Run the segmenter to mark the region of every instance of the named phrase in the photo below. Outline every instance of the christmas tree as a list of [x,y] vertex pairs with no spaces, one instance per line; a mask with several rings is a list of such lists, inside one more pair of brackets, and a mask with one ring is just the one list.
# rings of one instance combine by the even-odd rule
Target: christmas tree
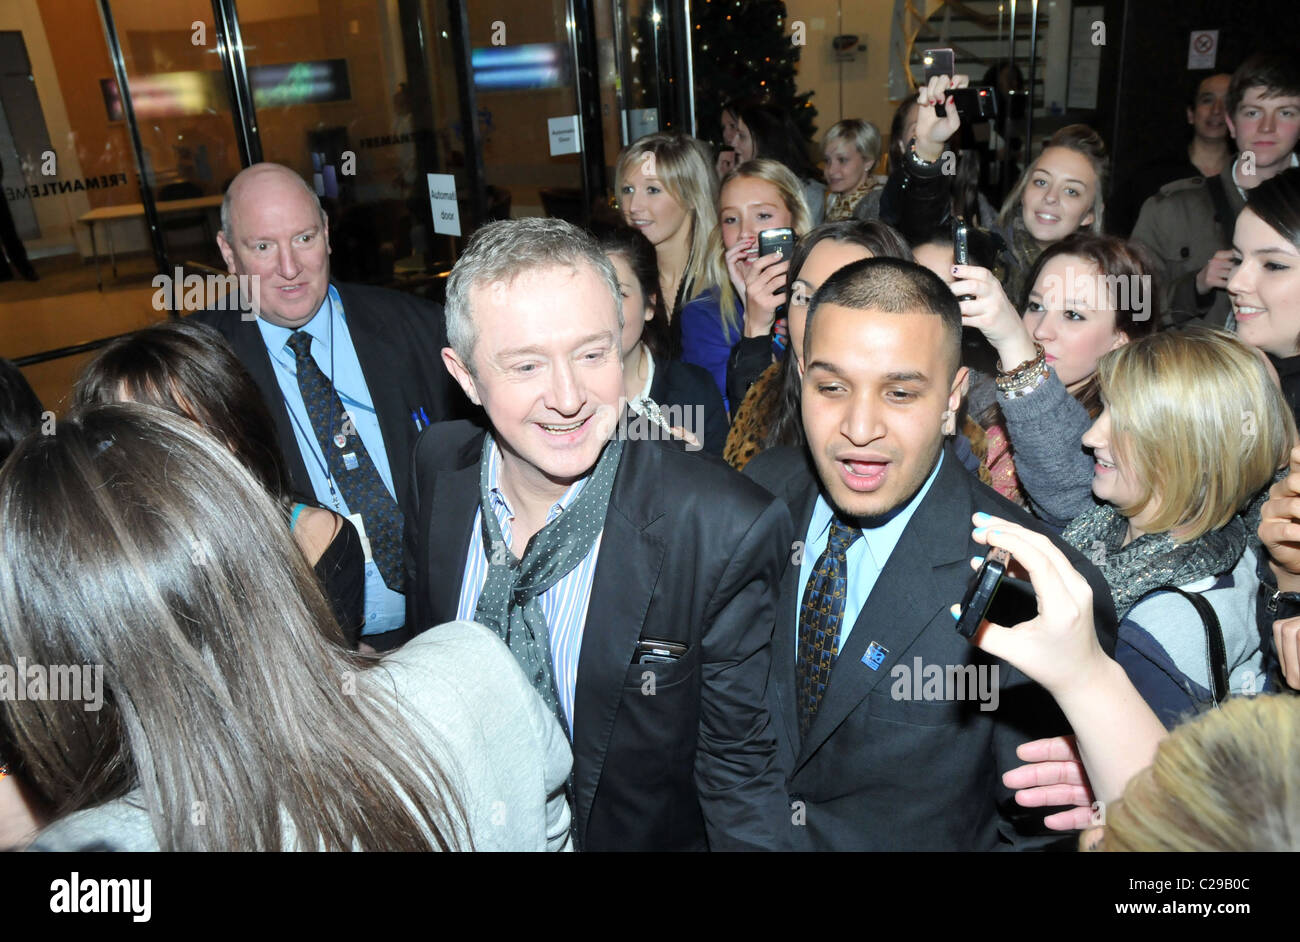
[[807,143],[813,141],[817,111],[810,101],[813,92],[796,93],[796,69],[802,47],[794,43],[785,3],[780,0],[703,0],[692,5],[692,23],[696,118],[699,138],[719,142],[721,137],[720,116],[723,103],[734,98],[753,97],[784,109],[791,115]]

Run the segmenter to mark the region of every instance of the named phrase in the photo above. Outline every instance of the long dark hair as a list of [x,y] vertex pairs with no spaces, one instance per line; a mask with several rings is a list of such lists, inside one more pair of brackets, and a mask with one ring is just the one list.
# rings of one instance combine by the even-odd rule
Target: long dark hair
[[[1300,167],[1288,169],[1253,188],[1247,192],[1246,209],[1250,210],[1263,222],[1300,250]],[[1295,341],[1296,349],[1300,351],[1300,334]]]
[[148,327],[111,342],[85,369],[74,387],[73,401],[75,408],[126,401],[149,403],[190,419],[224,442],[272,495],[285,504],[292,499],[292,488],[270,414],[256,384],[224,338],[214,329],[193,320],[171,320]]
[[653,355],[662,360],[678,355],[679,351],[673,352],[673,346],[680,347],[680,322],[675,332],[670,326],[661,292],[656,250],[642,232],[620,221],[601,220],[593,222],[591,229],[601,250],[608,255],[619,255],[627,261],[646,301],[653,309],[653,316],[644,326],[641,339]]
[[43,409],[37,396],[17,366],[9,360],[0,358],[0,464],[6,459],[20,440],[37,427],[41,420]]
[[382,683],[348,685],[376,660],[341,649],[342,636],[311,571],[264,488],[220,443],[181,417],[149,405],[125,403],[96,407],[59,423],[56,434],[26,438],[0,473],[0,662],[102,666],[103,702],[97,711],[74,699],[3,699],[0,714],[25,780],[59,817],[139,790],[161,850],[287,850],[284,824],[292,823],[302,849],[442,850],[465,844],[461,803],[426,742],[411,724],[420,717],[401,713]]
[[[891,257],[912,261],[912,253],[903,237],[887,224],[877,221],[848,220],[820,225],[799,240],[792,252],[786,287],[787,297],[792,296],[793,285],[813,248],[819,243],[826,240],[861,246],[875,257]],[[762,444],[763,450],[782,445],[802,446],[805,441],[801,413],[801,381],[793,349],[789,350],[781,361],[773,388],[777,397],[773,421]]]
[[754,148],[753,159],[764,158],[778,161],[789,169],[801,180],[821,180],[820,172],[810,158],[807,147],[795,123],[784,110],[772,105],[751,103],[740,107],[736,113],[739,120],[745,124],[753,140]]

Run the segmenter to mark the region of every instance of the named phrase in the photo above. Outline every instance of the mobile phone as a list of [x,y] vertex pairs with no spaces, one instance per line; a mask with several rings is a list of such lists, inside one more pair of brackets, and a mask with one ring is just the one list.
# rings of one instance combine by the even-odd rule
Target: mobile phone
[[[970,265],[969,244],[969,228],[963,217],[955,216],[952,222],[952,232],[954,255],[954,264],[964,266]],[[960,302],[974,299],[973,295],[963,295],[956,298]]]
[[[955,72],[955,57],[952,48],[925,49],[923,54],[924,76],[927,83],[933,78],[940,75],[953,76]],[[935,104],[935,112],[938,117],[946,117],[946,109],[944,103],[940,102]]]
[[982,564],[969,584],[961,605],[961,611],[956,626],[956,632],[968,639],[973,638],[982,624],[1003,580],[1010,557],[1009,551],[997,548],[991,548]]
[[968,125],[990,120],[997,116],[997,96],[994,88],[986,86],[951,89],[951,94],[963,124]]
[[[763,257],[774,252],[779,253],[782,259],[789,260],[793,251],[795,241],[794,232],[790,227],[763,230],[759,233],[758,242],[758,257]],[[776,309],[776,318],[785,317],[787,305],[783,304]],[[778,294],[785,294],[785,287],[774,292]]]
[[688,646],[681,643],[657,640],[642,640],[637,642],[633,660],[633,664],[654,663],[673,663],[685,655],[688,650]]
[[782,258],[788,260],[792,254],[795,240],[793,230],[789,228],[775,228],[760,231],[758,238],[758,258],[776,252],[780,253]]

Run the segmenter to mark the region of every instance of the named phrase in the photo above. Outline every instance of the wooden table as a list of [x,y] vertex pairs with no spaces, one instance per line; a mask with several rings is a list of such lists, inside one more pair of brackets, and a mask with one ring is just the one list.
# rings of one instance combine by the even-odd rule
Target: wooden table
[[[98,289],[102,292],[103,288],[100,260],[95,237],[95,223],[107,222],[124,219],[144,217],[144,208],[142,203],[132,203],[93,209],[79,217],[78,221],[88,225],[92,242],[92,252],[95,257]],[[158,214],[162,215],[212,209],[220,206],[224,198],[221,194],[180,200],[157,202],[155,206]],[[113,277],[117,277],[111,227],[108,230],[108,244]]]

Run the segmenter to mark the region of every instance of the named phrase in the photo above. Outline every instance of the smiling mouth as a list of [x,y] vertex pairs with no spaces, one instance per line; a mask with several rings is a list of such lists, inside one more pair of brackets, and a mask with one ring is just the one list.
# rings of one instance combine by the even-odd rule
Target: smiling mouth
[[1060,221],[1060,217],[1054,215],[1036,212],[1035,217],[1042,223],[1049,225],[1055,224]]
[[1238,319],[1245,317],[1250,318],[1265,313],[1266,309],[1250,306],[1245,306],[1233,305],[1234,313]]
[[1098,467],[1106,471],[1115,471],[1117,466],[1113,462],[1107,461],[1099,456],[1095,456],[1095,462]]
[[575,422],[564,424],[556,424],[536,423],[546,432],[553,435],[565,435],[576,431],[582,427],[588,420],[584,419]]

